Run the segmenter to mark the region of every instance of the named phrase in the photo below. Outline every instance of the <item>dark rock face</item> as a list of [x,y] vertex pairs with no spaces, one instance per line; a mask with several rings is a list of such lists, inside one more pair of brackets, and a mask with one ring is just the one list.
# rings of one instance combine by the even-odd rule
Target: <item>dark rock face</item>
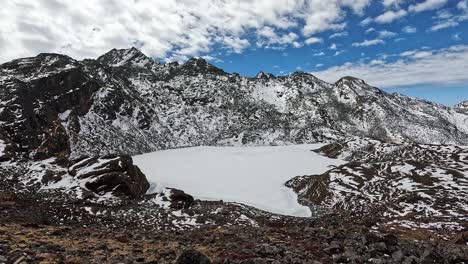
[[89,76],[78,62],[66,56],[54,54],[41,54],[34,58],[17,60],[1,65],[0,70],[2,77],[0,81],[0,100],[3,104],[0,114],[0,120],[2,124],[2,132],[0,136],[10,143],[10,147],[19,155],[31,155],[38,160],[54,156],[59,157],[67,157],[70,153],[69,139],[66,130],[61,123],[59,114],[69,110],[72,115],[84,115],[92,104],[91,95],[98,90],[99,84]]
[[193,250],[189,250],[182,253],[178,258],[176,262],[178,264],[210,264],[211,262],[209,258],[202,253],[198,251]]
[[116,196],[124,196],[137,197],[145,194],[149,187],[149,184],[145,176],[137,166],[133,165],[131,157],[127,156],[117,156],[107,155],[109,156],[86,158],[76,161],[68,168],[68,173],[76,178],[85,182],[85,187],[95,193],[101,195],[107,193],[111,193]]

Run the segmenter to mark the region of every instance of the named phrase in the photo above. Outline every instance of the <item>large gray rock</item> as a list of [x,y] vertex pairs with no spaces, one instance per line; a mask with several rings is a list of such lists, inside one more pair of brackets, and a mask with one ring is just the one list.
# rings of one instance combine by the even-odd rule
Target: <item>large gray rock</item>
[[76,177],[77,179],[85,181],[85,187],[95,193],[101,195],[107,193],[111,193],[117,196],[126,196],[137,197],[146,193],[149,187],[149,183],[144,175],[137,166],[133,165],[133,162],[130,156],[123,155],[119,156],[113,155],[108,155],[106,156],[98,156],[74,161],[68,170],[69,174]]

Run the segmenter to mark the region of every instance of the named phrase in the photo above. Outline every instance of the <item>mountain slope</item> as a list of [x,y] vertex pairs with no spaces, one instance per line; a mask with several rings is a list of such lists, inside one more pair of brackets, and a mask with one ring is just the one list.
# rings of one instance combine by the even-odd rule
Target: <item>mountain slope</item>
[[69,57],[56,54],[41,54],[36,57],[16,60],[0,66],[0,139],[3,143],[2,157],[27,156],[41,159],[53,156],[76,157],[85,154],[99,155],[111,153],[137,154],[162,149],[202,145],[261,145],[324,142],[342,138],[348,135],[365,136],[391,142],[408,141],[423,143],[468,144],[468,116],[465,112],[429,102],[396,94],[388,94],[356,78],[346,77],[333,84],[326,83],[307,73],[299,72],[279,77],[262,73],[253,78],[242,77],[236,74],[229,74],[201,59],[192,59],[183,64],[173,63],[161,64],[147,57],[135,48],[126,50],[112,50],[95,60],[76,61]]

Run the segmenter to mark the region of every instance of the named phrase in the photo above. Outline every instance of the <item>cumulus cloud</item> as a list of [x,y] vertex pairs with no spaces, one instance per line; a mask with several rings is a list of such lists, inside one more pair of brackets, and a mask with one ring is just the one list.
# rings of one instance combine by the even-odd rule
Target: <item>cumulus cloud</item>
[[365,40],[362,42],[357,42],[352,44],[353,47],[374,46],[372,45],[384,44],[385,42],[383,40],[379,39],[375,39],[371,40]]
[[[241,1],[221,0],[217,1],[205,0],[166,0],[162,1],[142,0],[85,0],[77,4],[73,1],[43,0],[32,1],[26,0],[3,1],[0,11],[0,62],[20,57],[36,55],[41,52],[58,52],[67,54],[78,59],[97,56],[113,48],[127,48],[135,45],[147,54],[158,58],[172,60],[182,60],[192,56],[206,55],[217,45],[221,46],[229,52],[240,52],[258,42],[267,46],[280,45],[303,46],[300,42],[288,33],[294,27],[308,38],[317,33],[329,30],[341,30],[346,26],[345,17],[349,11],[361,16],[371,0],[297,0],[279,1],[263,0]],[[266,30],[265,26],[272,29],[276,37],[272,42],[250,34],[253,32]]]
[[420,12],[437,9],[445,5],[448,1],[449,0],[424,0],[426,1],[413,5],[409,6],[408,10],[412,12]]
[[394,11],[390,10],[380,15],[375,18],[375,22],[382,24],[389,23],[390,23],[401,18],[406,16],[407,14],[407,12],[406,11],[401,9],[402,10]]
[[468,67],[468,45],[459,45],[443,49],[430,51],[411,51],[401,54],[402,58],[394,62],[388,63],[372,63],[370,62],[366,64],[346,63],[340,66],[332,67],[325,70],[311,73],[322,79],[333,82],[344,76],[354,76],[366,80],[369,84],[383,88],[413,85],[435,84],[440,85],[462,84],[468,82],[468,76],[465,71]]

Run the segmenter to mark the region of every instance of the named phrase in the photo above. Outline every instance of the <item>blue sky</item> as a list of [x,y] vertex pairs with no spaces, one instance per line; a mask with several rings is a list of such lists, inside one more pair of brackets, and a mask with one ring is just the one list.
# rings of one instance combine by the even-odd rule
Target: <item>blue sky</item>
[[278,75],[285,75],[297,70],[309,72],[331,83],[343,76],[349,75],[364,79],[370,84],[391,92],[397,92],[449,105],[468,99],[468,0],[282,0],[167,0],[163,1],[141,0],[88,0],[79,5],[63,0],[6,0],[0,12],[0,63],[19,57],[34,56],[41,52],[54,52],[67,54],[77,59],[94,58],[113,48],[126,48],[136,46],[149,56],[161,61],[184,61],[191,57],[203,57],[228,72],[236,72],[251,77],[261,70]]

